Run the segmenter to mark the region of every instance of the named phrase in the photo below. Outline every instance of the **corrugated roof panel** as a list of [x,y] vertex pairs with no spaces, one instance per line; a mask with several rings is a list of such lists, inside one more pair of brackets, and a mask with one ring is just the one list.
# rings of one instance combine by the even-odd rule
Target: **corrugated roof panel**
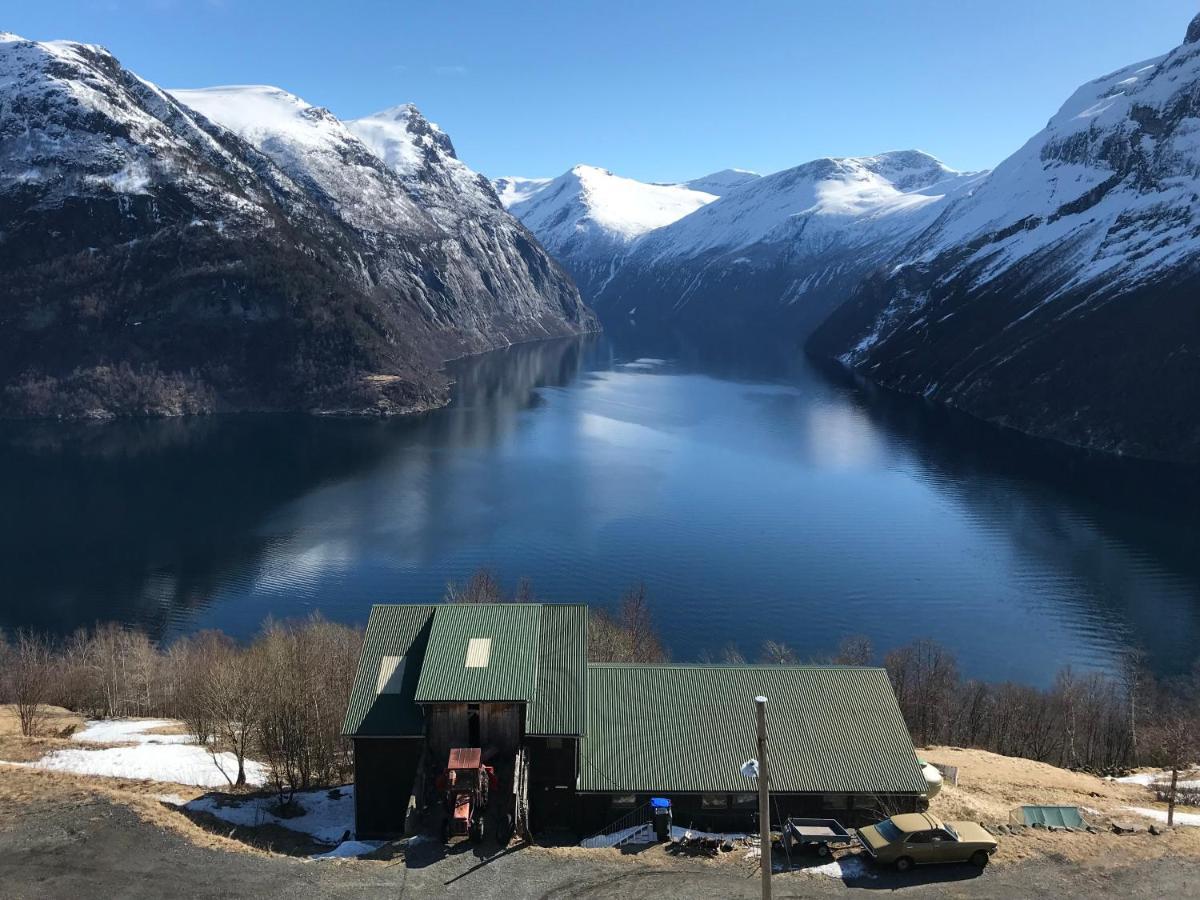
[[[542,607],[537,604],[447,604],[436,607],[428,646],[414,698],[419,703],[452,702],[531,702],[536,694],[538,654]],[[467,666],[467,658],[470,641],[489,638],[490,648],[487,666]]]
[[768,697],[768,731],[772,790],[783,792],[858,793],[923,793],[926,788],[908,732],[883,669],[842,667],[666,666],[593,665],[588,668],[588,712],[581,752],[580,790],[607,792],[739,792],[754,788],[738,771],[743,762],[756,756],[755,695]]
[[[423,713],[413,700],[436,606],[430,605],[389,605],[375,605],[371,611],[351,697],[343,727],[343,734],[358,736],[414,736],[423,734]],[[396,658],[395,671],[385,678],[381,669],[387,657]]]
[[547,604],[542,607],[538,678],[536,699],[527,712],[526,733],[540,735],[578,735],[583,733],[587,703],[587,606],[579,604]]

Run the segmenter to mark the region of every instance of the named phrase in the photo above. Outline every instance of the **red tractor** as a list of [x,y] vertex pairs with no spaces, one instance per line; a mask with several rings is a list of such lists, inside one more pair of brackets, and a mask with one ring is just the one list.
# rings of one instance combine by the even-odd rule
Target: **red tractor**
[[436,790],[444,795],[446,815],[442,830],[443,840],[448,842],[451,837],[468,836],[472,842],[480,842],[484,836],[484,820],[489,804],[489,797],[497,790],[498,781],[493,767],[482,764],[480,748],[458,748],[450,750],[447,768],[435,781]]

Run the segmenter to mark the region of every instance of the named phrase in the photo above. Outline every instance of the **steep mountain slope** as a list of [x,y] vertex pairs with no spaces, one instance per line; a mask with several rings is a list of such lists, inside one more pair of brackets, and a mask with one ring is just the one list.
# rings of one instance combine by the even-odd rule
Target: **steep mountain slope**
[[1071,444],[1158,459],[1200,461],[1200,205],[1200,19],[1196,17],[1182,46],[1161,57],[1123,69],[1080,88],[1040,132],[914,241],[906,264],[871,282],[814,335],[811,346],[888,387],[936,399],[992,421]]
[[[501,281],[488,268],[461,261],[470,251],[458,233],[448,233],[403,183],[360,144],[337,144],[336,121],[325,111],[295,105],[279,140],[260,139],[262,150],[125,69],[103,48],[66,42],[38,43],[0,34],[0,265],[6,276],[0,299],[0,413],[8,415],[94,416],[178,413],[251,408],[393,412],[437,405],[444,397],[444,378],[435,369],[445,357],[535,334],[573,332],[591,322],[569,281],[516,222],[513,255],[524,264]],[[474,293],[464,272],[473,272],[489,290]]]
[[548,178],[529,178],[512,176],[493,179],[493,186],[503,206],[507,209],[511,208],[514,204],[524,201],[539,191],[554,179]]
[[631,244],[645,233],[675,221],[716,199],[715,195],[680,185],[650,184],[615,175],[607,170],[580,164],[534,191],[529,190],[529,179],[517,191],[512,179],[501,186],[509,197],[522,198],[511,204],[510,211],[535,233],[547,250],[565,265],[574,277],[585,298],[595,296],[612,273]]
[[[591,318],[567,280],[520,224],[504,211],[488,182],[457,159],[450,138],[408,104],[348,123],[278,88],[256,85],[173,91],[173,96],[246,139],[364,238],[361,262],[372,282],[403,294],[435,292],[450,302],[423,302],[432,311],[430,339],[440,356],[446,357],[593,327]],[[436,286],[412,265],[415,245],[424,263],[436,273]]]
[[748,182],[688,216],[645,235],[626,256],[621,266],[592,299],[597,311],[611,320],[634,319],[642,329],[666,328],[719,337],[785,330],[801,340],[867,273],[889,261],[907,241],[934,220],[948,198],[966,189],[977,176],[957,172],[921,151],[897,151],[873,157],[818,160]]

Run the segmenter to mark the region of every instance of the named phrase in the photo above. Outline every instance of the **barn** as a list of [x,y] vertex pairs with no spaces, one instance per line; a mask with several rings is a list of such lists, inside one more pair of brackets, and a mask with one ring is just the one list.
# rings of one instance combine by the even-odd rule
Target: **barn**
[[757,814],[754,786],[739,773],[741,763],[755,755],[754,696],[768,696],[773,816],[824,814],[850,824],[924,807],[926,783],[885,672],[877,668],[826,666],[745,666],[588,664],[586,605],[513,603],[509,604],[377,605],[372,609],[344,729],[354,746],[356,827],[360,839],[400,836],[439,802],[432,785],[455,747],[479,747],[517,813],[518,827],[532,833],[593,834],[659,797],[671,799],[678,824],[725,830],[754,828]]

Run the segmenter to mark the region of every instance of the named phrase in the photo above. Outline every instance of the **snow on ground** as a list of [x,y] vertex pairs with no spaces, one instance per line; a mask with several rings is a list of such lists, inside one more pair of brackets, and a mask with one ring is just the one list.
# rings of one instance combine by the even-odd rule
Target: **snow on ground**
[[352,858],[368,854],[377,850],[384,845],[384,841],[358,841],[350,840],[341,843],[333,849],[327,852],[313,855],[309,858],[316,860],[327,859]]
[[299,792],[295,796],[295,800],[305,812],[299,816],[284,819],[271,812],[278,800],[273,796],[252,798],[240,801],[231,801],[209,796],[201,797],[186,804],[185,809],[192,812],[205,812],[232,824],[252,827],[271,824],[306,834],[321,843],[336,844],[354,830],[354,787],[349,785],[337,789]]
[[107,720],[90,720],[85,723],[85,727],[72,735],[72,740],[84,742],[112,744],[125,743],[186,744],[194,742],[194,737],[186,734],[146,734],[153,730],[180,724],[174,721],[163,719],[109,719]]
[[795,870],[803,874],[825,876],[850,881],[878,877],[861,855],[855,855],[832,861],[822,865],[811,866]]
[[[1120,777],[1113,779],[1119,783],[1136,784],[1149,787],[1159,784],[1169,786],[1171,773],[1161,772],[1159,773],[1140,773],[1128,776]],[[1200,780],[1186,780],[1180,779],[1177,784],[1177,788],[1181,789],[1192,790],[1200,789]]]
[[[228,787],[229,781],[222,772],[222,767],[232,778],[236,773],[236,760],[233,754],[224,752],[213,755],[204,747],[188,744],[145,743],[132,746],[101,749],[71,749],[54,751],[34,762],[22,764],[32,768],[137,780],[144,779],[205,787]],[[265,782],[265,767],[248,759],[245,764],[247,784],[260,785]]]
[[[1167,814],[1166,810],[1128,806],[1123,808],[1143,817],[1154,819],[1164,824],[1167,820]],[[1182,813],[1177,810],[1174,816],[1174,825],[1181,826],[1200,827],[1200,814],[1190,813]]]

